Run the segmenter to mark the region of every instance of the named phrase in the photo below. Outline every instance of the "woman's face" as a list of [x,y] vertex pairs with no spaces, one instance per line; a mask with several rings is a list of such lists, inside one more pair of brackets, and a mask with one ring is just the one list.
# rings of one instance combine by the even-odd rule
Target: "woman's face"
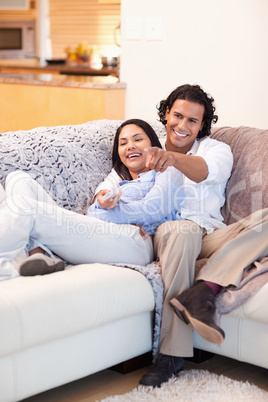
[[133,179],[137,178],[138,174],[149,170],[146,165],[148,154],[144,149],[150,147],[151,147],[151,142],[145,131],[138,126],[133,124],[130,124],[123,127],[119,136],[118,143],[118,152],[120,159],[124,165],[128,168],[131,175]]

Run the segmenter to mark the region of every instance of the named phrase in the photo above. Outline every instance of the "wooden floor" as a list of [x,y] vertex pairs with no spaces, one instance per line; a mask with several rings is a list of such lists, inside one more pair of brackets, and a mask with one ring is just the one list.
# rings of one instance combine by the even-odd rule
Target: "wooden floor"
[[[137,386],[139,380],[148,367],[146,367],[127,374],[121,374],[112,370],[108,369],[77,381],[68,384],[24,400],[25,402],[94,402],[116,394],[123,394],[130,391]],[[184,370],[195,369],[207,370],[214,373],[224,375],[235,380],[249,382],[267,391],[268,391],[268,373],[267,369],[262,368],[217,355],[215,355],[209,360],[200,364],[185,361],[184,366]]]

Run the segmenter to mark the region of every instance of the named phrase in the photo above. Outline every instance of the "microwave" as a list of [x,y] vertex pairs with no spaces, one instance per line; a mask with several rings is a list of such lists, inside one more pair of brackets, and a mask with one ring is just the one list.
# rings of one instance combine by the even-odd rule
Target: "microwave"
[[0,58],[4,59],[11,58],[9,59],[18,58],[30,58],[35,57],[36,53],[35,21],[31,20],[15,21],[8,21],[0,21]]

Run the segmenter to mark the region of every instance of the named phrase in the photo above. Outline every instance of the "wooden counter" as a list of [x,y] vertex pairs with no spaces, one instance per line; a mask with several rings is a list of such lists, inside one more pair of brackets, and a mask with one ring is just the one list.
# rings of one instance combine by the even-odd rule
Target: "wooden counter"
[[40,126],[50,126],[70,124],[80,124],[90,120],[103,119],[118,119],[120,120],[125,118],[125,84],[119,82],[118,78],[109,76],[80,76],[45,74],[10,74],[0,73],[0,108],[1,112],[0,127],[0,132],[14,131],[19,129],[25,130]]

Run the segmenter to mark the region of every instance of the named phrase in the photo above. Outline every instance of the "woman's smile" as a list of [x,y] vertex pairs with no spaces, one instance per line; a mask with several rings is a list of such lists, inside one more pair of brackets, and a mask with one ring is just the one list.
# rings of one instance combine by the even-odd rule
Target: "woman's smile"
[[141,156],[143,154],[139,153],[129,153],[131,154],[127,155],[127,158],[130,159],[136,158]]

